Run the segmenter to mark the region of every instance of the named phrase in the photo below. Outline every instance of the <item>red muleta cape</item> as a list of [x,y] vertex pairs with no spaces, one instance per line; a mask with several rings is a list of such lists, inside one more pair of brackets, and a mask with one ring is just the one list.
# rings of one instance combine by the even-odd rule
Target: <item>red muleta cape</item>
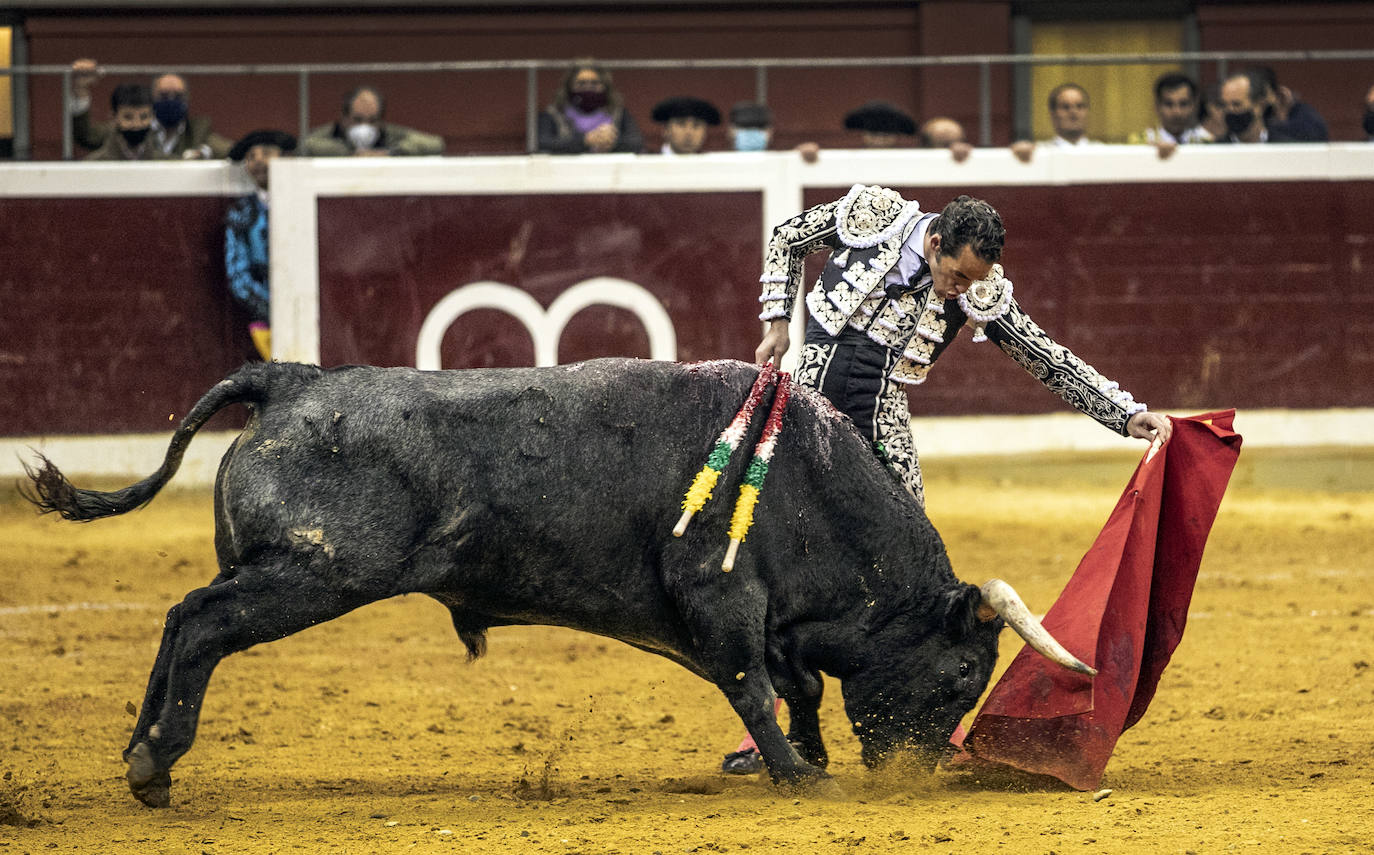
[[1120,734],[1141,719],[1182,636],[1204,546],[1243,441],[1232,429],[1234,409],[1186,418],[1174,418],[1171,441],[1145,455],[1103,529],[1042,623],[1073,654],[1099,670],[1095,679],[1071,672],[1024,647],[993,689],[970,727],[955,765],[992,763],[1056,778],[1082,791],[1096,788]]

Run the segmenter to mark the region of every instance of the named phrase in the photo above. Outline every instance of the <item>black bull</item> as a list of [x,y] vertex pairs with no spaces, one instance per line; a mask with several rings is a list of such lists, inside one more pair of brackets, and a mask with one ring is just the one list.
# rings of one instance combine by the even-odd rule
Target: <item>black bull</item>
[[[630,360],[600,360],[555,368],[446,371],[268,364],[247,365],[209,390],[178,427],[160,470],[135,485],[108,493],[74,489],[48,460],[31,473],[34,503],[69,519],[86,520],[127,512],[148,502],[174,474],[194,433],[221,407],[245,402],[251,417],[219,465],[214,501],[219,575],[170,609],[137,723],[124,757],[133,794],[151,806],[169,805],[170,767],[191,747],[209,678],[220,659],[399,594],[423,593],[446,605],[471,658],[484,653],[486,628],[504,625],[557,624],[606,636],[667,657],[718,686],[752,734],[775,782],[799,782],[822,776],[827,757],[817,721],[824,671],[840,680],[847,713],[870,763],[895,750],[911,750],[930,763],[991,678],[1003,616],[980,590],[955,578],[940,538],[917,505],[849,422],[813,391],[798,388],[786,406],[785,421],[749,535],[732,572],[720,570],[736,488],[763,423],[761,414],[705,507],[680,539],[670,535],[686,488],[749,390],[759,369],[736,361],[688,365]],[[784,737],[772,713],[775,691],[790,707],[791,731]]]

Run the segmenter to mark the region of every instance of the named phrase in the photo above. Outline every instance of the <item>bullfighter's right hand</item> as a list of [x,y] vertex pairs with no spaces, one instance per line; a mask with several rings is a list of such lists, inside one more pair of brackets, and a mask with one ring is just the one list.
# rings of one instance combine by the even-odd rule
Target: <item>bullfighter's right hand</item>
[[782,357],[790,347],[789,320],[784,318],[772,320],[760,344],[756,349],[755,356],[756,364],[764,364],[771,358],[776,366],[780,366]]

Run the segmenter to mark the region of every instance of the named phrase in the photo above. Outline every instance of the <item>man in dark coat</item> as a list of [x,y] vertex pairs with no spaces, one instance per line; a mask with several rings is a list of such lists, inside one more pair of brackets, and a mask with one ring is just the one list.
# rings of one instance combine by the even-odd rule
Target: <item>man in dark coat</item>
[[[190,95],[187,83],[180,74],[166,73],[154,77],[151,87],[152,120],[149,125],[151,140],[150,146],[160,150],[162,157],[180,159],[208,159],[225,157],[232,144],[231,140],[214,132],[209,117],[189,114]],[[102,74],[95,59],[86,58],[75,61],[72,66],[71,129],[75,142],[83,148],[97,150],[105,146],[114,130],[114,123],[92,123],[90,119],[91,88]]]

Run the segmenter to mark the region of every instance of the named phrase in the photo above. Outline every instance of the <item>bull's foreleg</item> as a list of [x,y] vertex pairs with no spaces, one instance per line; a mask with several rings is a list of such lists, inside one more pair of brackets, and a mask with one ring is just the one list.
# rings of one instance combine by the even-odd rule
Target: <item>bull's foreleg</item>
[[275,640],[341,615],[376,598],[334,589],[297,568],[243,568],[233,577],[193,591],[168,613],[162,641],[150,678],[142,710],[124,757],[129,766],[126,776],[133,795],[152,808],[170,805],[170,767],[190,748],[195,736],[205,691],[214,668],[224,657],[259,643]]
[[[783,733],[774,712],[774,687],[765,660],[762,632],[764,605],[739,595],[736,590],[732,609],[683,609],[689,614],[693,641],[697,649],[696,661],[702,663],[706,674],[721,690],[753,738],[775,784],[802,785],[827,776],[825,772],[802,758]],[[699,588],[696,597],[704,596]]]
[[827,776],[823,770],[806,761],[783,733],[773,712],[773,692],[771,684],[763,668],[759,667],[736,673],[716,682],[753,738],[775,784],[802,785]]

